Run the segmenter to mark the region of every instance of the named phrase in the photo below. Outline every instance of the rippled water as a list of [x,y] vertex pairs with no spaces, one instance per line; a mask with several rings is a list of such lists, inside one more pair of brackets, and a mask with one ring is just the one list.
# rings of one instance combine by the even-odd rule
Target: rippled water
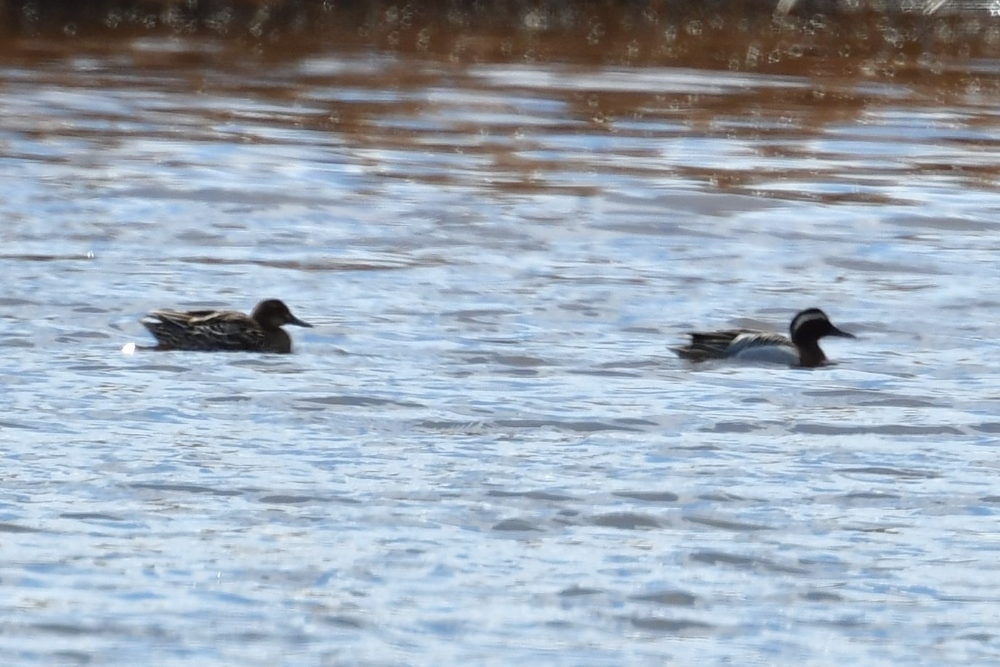
[[[0,651],[17,664],[317,664],[834,664],[895,665],[994,664],[1000,657],[996,607],[998,377],[998,62],[924,57],[905,78],[851,59],[835,72],[724,70],[652,62],[630,65],[556,58],[517,62],[349,48],[277,52],[216,38],[148,36],[110,41],[18,40],[0,70],[0,260],[5,270],[0,337],[3,482],[0,498]],[[283,298],[313,329],[292,329],[295,355],[120,353],[125,342],[151,342],[136,320],[155,307],[251,307],[268,295]],[[755,326],[784,330],[794,311],[815,304],[860,338],[824,344],[837,365],[814,371],[734,364],[688,365],[668,351],[692,328]]]

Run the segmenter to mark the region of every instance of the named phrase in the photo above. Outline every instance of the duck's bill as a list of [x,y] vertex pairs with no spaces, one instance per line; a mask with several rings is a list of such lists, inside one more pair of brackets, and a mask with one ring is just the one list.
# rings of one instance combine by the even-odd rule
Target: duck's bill
[[833,336],[849,338],[857,338],[854,334],[841,330],[834,326],[828,335]]
[[312,328],[312,325],[297,318],[293,316],[288,322],[288,324],[296,325],[301,327]]

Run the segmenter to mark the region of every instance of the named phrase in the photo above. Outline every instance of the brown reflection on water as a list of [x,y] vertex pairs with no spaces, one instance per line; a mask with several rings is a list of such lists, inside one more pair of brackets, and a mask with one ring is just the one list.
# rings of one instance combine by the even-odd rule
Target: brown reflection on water
[[[570,62],[589,65],[672,66],[795,74],[839,74],[852,71],[896,76],[929,69],[934,57],[995,58],[1000,48],[1000,19],[989,14],[987,3],[931,2],[940,8],[932,15],[922,13],[917,2],[899,4],[879,2],[798,1],[791,15],[775,15],[773,0],[604,2],[527,1],[398,3],[392,2],[309,2],[238,0],[234,2],[98,1],[33,0],[4,3],[0,15],[0,30],[13,37],[66,41],[131,39],[142,36],[211,37],[243,45],[260,56],[281,58],[305,51],[374,49],[382,53],[419,54],[458,63],[485,62]],[[946,11],[975,5],[979,11]]]
[[[312,131],[319,144],[415,154],[459,155],[480,161],[477,167],[438,164],[409,173],[410,164],[385,170],[385,178],[419,178],[432,184],[463,181],[462,168],[489,175],[490,187],[517,192],[557,187],[587,195],[595,186],[546,178],[570,168],[610,174],[668,174],[723,190],[745,190],[778,177],[809,181],[818,168],[799,166],[817,153],[810,141],[832,128],[865,123],[876,108],[935,110],[953,114],[955,127],[993,128],[1000,91],[1000,21],[981,14],[930,17],[860,11],[847,14],[800,13],[775,19],[766,3],[504,3],[493,13],[462,4],[425,8],[387,3],[348,3],[324,10],[283,4],[230,6],[231,11],[182,13],[152,3],[144,10],[97,9],[82,17],[55,2],[31,21],[4,23],[17,37],[0,41],[0,86],[37,84],[64,91],[82,88],[166,94],[170,101],[138,101],[133,111],[180,114],[173,129],[187,141],[281,142],[269,130]],[[107,141],[115,135],[114,123],[131,119],[98,109],[66,109],[66,113],[112,123],[95,129],[74,123],[33,125],[32,115],[8,120],[8,128],[43,137],[50,133]],[[615,146],[615,161],[601,160],[599,148],[581,161],[551,147],[562,134],[633,139]],[[708,151],[728,143],[754,159],[706,154],[687,160],[662,154],[663,148],[642,141],[694,137],[708,141]],[[993,188],[998,170],[992,163],[958,165],[927,159],[911,167]],[[785,193],[785,197],[885,202],[883,193]],[[978,138],[967,147],[958,131],[949,141],[970,152],[997,149]],[[558,109],[534,113],[528,100],[557,101]],[[153,134],[170,123],[158,116]]]

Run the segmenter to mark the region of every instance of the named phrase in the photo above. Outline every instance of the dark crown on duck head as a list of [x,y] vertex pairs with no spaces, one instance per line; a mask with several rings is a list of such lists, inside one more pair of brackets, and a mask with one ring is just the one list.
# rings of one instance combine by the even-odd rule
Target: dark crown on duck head
[[257,304],[252,313],[251,317],[264,327],[272,327],[276,328],[286,324],[291,324],[304,327],[311,327],[313,326],[296,318],[284,302],[278,299],[267,299]]
[[799,344],[809,341],[814,342],[826,336],[833,336],[855,338],[853,334],[841,330],[832,324],[824,312],[817,308],[809,308],[798,313],[793,319],[790,326],[790,333],[793,343]]

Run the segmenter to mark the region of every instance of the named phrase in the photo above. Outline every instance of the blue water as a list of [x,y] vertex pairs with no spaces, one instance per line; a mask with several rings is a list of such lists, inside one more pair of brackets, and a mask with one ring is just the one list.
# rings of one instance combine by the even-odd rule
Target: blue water
[[[996,664],[998,462],[998,177],[999,111],[979,97],[880,80],[546,64],[520,67],[316,52],[259,67],[185,56],[208,48],[196,41],[144,39],[0,68],[0,257],[5,273],[0,334],[0,629],[5,664],[208,665],[690,664],[881,665]],[[282,297],[314,329],[292,329],[295,355],[121,352],[123,344],[152,342],[137,321],[150,308],[251,307],[262,297]],[[836,366],[814,371],[728,364],[688,365],[668,351],[692,328],[754,326],[783,330],[796,310],[817,305],[859,339],[824,343]]]

